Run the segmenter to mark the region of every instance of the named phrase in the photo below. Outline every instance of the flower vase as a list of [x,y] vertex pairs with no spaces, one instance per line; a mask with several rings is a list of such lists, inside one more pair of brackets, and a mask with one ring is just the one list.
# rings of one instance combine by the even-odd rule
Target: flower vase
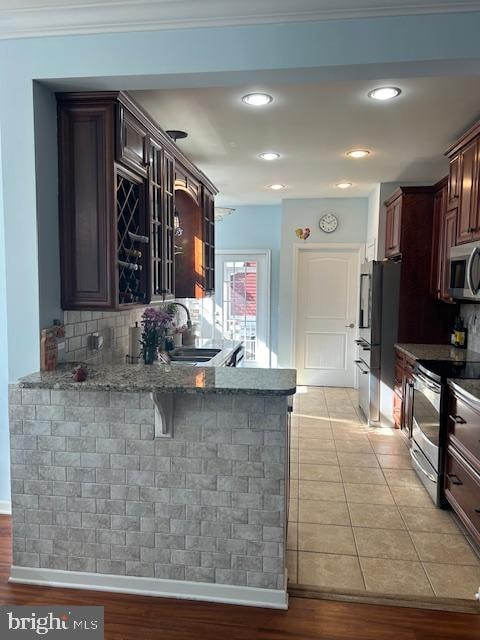
[[151,328],[148,330],[144,331],[143,338],[143,349],[142,349],[144,364],[149,365],[153,364],[157,356],[159,339],[158,336],[158,332],[156,328]]
[[157,346],[154,344],[148,344],[150,345],[145,345],[143,352],[143,357],[145,366],[146,365],[152,365],[154,362],[156,358],[157,354]]
[[166,336],[165,332],[163,332],[159,334],[158,341],[158,349],[161,353],[162,352],[166,351]]

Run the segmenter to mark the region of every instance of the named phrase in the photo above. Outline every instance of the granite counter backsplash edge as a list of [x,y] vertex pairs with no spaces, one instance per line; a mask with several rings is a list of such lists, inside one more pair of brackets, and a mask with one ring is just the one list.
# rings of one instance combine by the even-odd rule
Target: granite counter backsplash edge
[[394,347],[414,360],[446,360],[456,362],[472,361],[473,362],[480,362],[480,352],[470,350],[460,349],[450,345],[403,343],[397,343]]

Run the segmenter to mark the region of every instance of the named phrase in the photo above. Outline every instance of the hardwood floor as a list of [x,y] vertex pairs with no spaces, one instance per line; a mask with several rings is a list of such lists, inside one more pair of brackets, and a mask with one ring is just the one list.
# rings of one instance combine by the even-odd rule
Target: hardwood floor
[[130,595],[8,584],[10,557],[10,517],[0,515],[0,604],[55,604],[98,605],[105,607],[105,639],[110,640],[158,639],[165,640],[196,640],[203,638],[210,640],[319,640],[431,640],[473,640],[480,637],[480,616],[474,615],[414,609],[346,603],[291,597],[289,612]]

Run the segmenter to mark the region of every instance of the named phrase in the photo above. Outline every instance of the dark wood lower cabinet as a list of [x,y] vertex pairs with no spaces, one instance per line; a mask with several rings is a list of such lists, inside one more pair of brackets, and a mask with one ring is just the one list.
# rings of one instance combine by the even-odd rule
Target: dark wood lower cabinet
[[450,398],[448,422],[449,426],[449,441],[471,465],[480,470],[480,413],[468,403],[453,393]]
[[480,402],[470,397],[465,397],[450,385],[448,393],[448,418],[447,451],[445,464],[444,483],[445,497],[473,537],[480,544],[480,409]]
[[395,355],[396,359],[395,364],[395,377],[393,399],[393,408],[394,424],[395,428],[399,429],[404,438],[409,442],[412,434],[413,410],[413,377],[414,361],[407,357],[404,353],[397,349]]
[[460,518],[465,526],[479,544],[480,542],[480,476],[461,456],[454,447],[450,446],[447,451],[447,455],[445,479],[445,495],[449,503]]

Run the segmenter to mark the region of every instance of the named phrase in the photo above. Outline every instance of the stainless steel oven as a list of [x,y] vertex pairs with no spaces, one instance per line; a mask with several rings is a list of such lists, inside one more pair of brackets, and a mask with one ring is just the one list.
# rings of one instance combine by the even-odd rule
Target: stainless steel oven
[[413,402],[413,423],[411,453],[413,467],[434,501],[439,506],[446,506],[446,502],[443,492],[443,473],[447,444],[448,423],[447,380],[452,379],[480,379],[480,362],[472,361],[457,361],[453,360],[435,361],[417,360],[413,376],[414,391]]
[[450,295],[453,299],[460,300],[480,301],[480,244],[479,242],[465,244],[451,248],[450,253],[450,276],[449,291]]
[[419,477],[435,503],[440,506],[440,459],[441,451],[440,447],[442,404],[443,397],[442,390],[442,384],[431,378],[427,374],[422,368],[417,366],[414,372],[413,379],[414,388],[412,445],[410,451],[413,465]]

